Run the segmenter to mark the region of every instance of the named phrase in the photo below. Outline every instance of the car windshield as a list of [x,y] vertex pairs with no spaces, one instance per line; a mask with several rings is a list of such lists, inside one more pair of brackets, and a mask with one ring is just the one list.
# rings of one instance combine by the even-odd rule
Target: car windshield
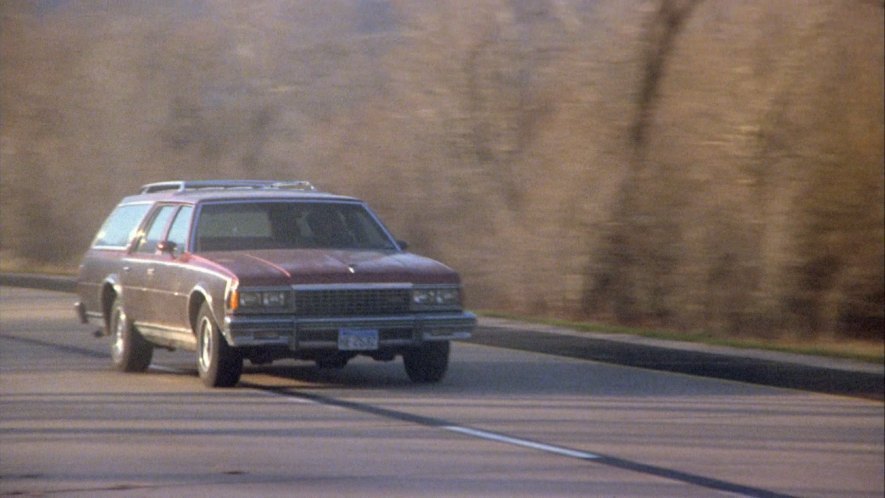
[[204,205],[200,211],[196,226],[195,239],[195,252],[246,250],[319,248],[326,249],[381,250],[395,250],[396,246],[374,217],[363,205],[355,203],[313,202],[224,202]]

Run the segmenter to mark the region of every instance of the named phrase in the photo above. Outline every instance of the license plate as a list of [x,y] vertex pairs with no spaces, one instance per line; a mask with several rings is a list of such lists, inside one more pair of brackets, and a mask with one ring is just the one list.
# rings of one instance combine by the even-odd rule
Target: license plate
[[338,342],[338,349],[344,351],[357,351],[378,350],[379,335],[377,329],[348,328],[339,329]]

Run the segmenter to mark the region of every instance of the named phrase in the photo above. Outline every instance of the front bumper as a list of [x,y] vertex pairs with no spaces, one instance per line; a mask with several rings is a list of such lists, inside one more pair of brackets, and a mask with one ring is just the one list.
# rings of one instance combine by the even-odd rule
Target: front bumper
[[89,324],[89,317],[87,313],[85,305],[82,302],[78,301],[74,304],[74,309],[81,324]]
[[293,350],[338,349],[338,333],[340,329],[369,328],[379,330],[379,349],[419,345],[425,342],[468,339],[476,323],[476,316],[469,312],[443,312],[439,313],[416,313],[390,316],[346,317],[316,317],[304,318],[285,315],[240,315],[228,316],[224,318],[223,332],[231,345],[237,347],[274,346],[286,346]]

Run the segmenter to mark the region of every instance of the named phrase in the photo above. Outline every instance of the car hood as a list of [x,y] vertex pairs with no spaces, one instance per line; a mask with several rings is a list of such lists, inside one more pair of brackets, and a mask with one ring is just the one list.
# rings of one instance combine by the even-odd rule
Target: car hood
[[235,276],[243,286],[318,284],[378,283],[454,284],[460,281],[457,273],[447,266],[432,259],[409,253],[374,251],[358,251],[297,249],[293,250],[266,250],[201,253],[199,256],[225,268]]

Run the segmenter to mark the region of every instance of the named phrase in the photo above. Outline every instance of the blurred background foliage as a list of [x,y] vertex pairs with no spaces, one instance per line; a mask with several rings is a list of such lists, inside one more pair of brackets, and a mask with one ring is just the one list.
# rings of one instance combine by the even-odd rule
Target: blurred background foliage
[[516,313],[745,336],[882,338],[885,301],[885,164],[883,3],[878,0],[481,0],[314,0],[310,1],[118,0],[4,0],[0,5],[0,243],[3,269],[65,268],[71,271],[109,209],[141,184],[157,180],[217,178],[309,179],[324,189],[364,197],[414,251],[445,260],[462,273],[470,306]]

